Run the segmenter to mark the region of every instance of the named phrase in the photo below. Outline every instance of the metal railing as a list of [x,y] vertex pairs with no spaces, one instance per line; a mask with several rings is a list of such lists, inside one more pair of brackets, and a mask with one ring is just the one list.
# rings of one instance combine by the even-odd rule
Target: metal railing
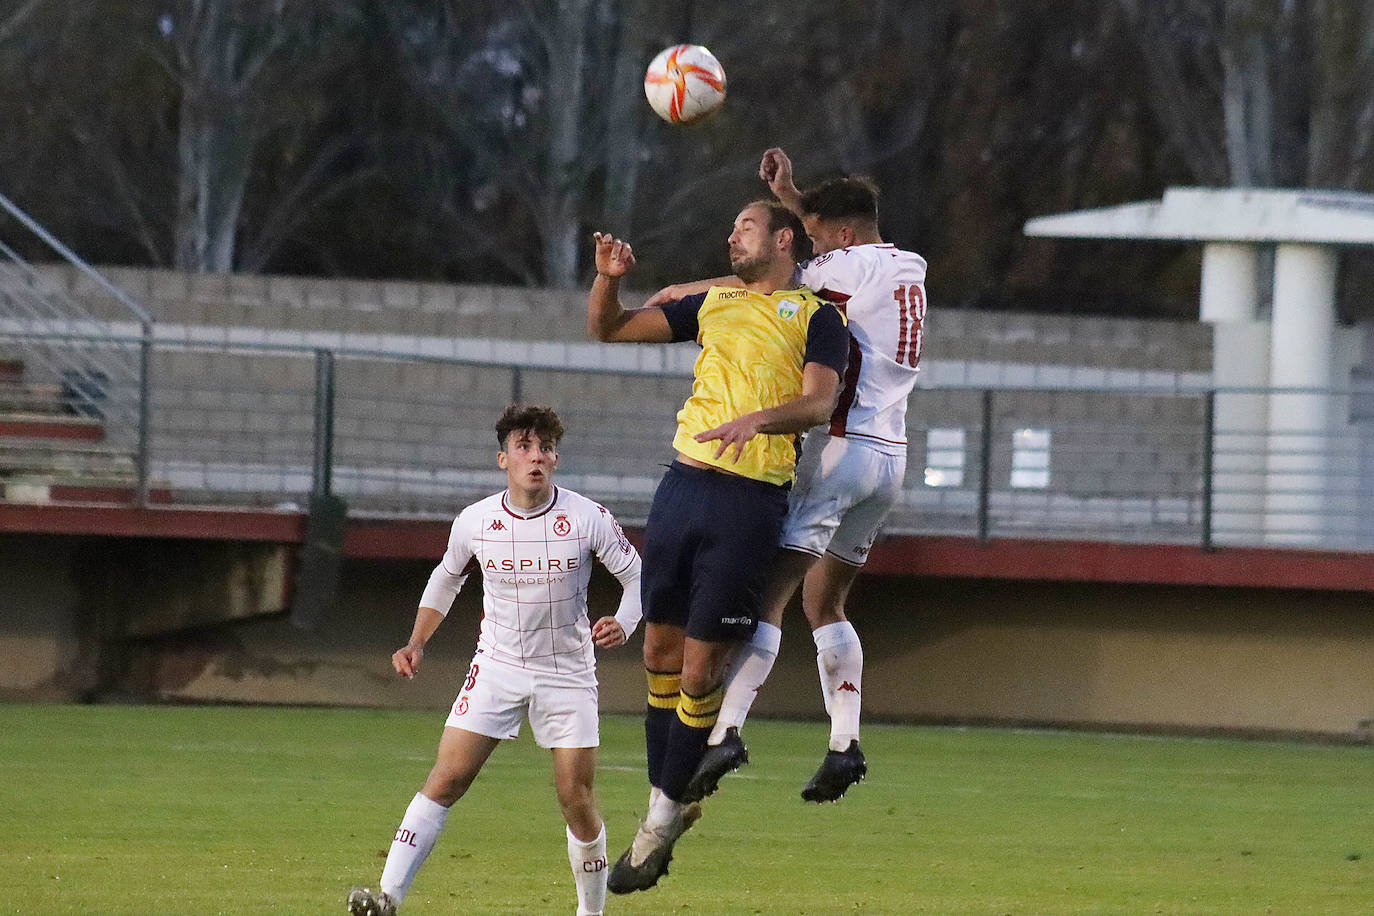
[[[7,197],[0,193],[0,209],[39,240],[47,249],[78,269],[95,293],[113,304],[120,316],[135,321],[141,331],[136,339],[120,338],[108,320],[96,316],[85,303],[41,274],[11,246],[0,240],[0,315],[9,331],[23,336],[23,351],[0,353],[4,357],[22,356],[26,379],[0,385],[0,406],[12,413],[28,410],[41,414],[43,388],[56,387],[63,406],[71,414],[100,421],[105,429],[103,453],[109,462],[126,455],[138,476],[134,482],[139,502],[146,502],[150,394],[148,388],[153,321],[148,311],[100,274]],[[83,332],[79,340],[66,336],[74,327]]]
[[[103,402],[133,405],[103,419],[114,441],[144,443],[132,452],[125,487],[107,486],[101,498],[131,503],[306,508],[312,495],[333,494],[346,499],[354,515],[442,518],[505,484],[495,462],[494,420],[512,400],[553,404],[569,429],[560,450],[562,483],[610,505],[627,524],[643,521],[663,464],[671,460],[676,411],[690,390],[690,378],[649,372],[537,368],[359,351],[29,333],[0,332],[0,343],[40,344],[55,368],[82,364],[93,347],[129,347],[144,352],[146,371],[104,379]],[[1374,551],[1374,427],[1363,415],[1370,391],[943,388],[917,388],[909,406],[907,483],[886,527],[889,532],[1199,544],[1274,544]],[[1322,419],[1294,429],[1275,428],[1264,407],[1284,398],[1302,400],[1301,416]],[[0,481],[9,500],[43,498],[30,474],[18,488],[0,463]],[[61,487],[62,447],[57,445],[48,498]]]

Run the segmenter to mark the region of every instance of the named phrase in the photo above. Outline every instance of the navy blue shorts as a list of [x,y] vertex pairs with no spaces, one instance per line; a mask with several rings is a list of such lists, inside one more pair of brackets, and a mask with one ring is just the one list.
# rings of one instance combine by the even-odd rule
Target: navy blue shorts
[[642,550],[643,568],[641,583],[645,620],[682,626],[690,637],[708,641],[747,641],[756,628],[765,581],[778,548],[782,523],[787,512],[787,487],[694,467],[675,461],[659,483],[647,521]]

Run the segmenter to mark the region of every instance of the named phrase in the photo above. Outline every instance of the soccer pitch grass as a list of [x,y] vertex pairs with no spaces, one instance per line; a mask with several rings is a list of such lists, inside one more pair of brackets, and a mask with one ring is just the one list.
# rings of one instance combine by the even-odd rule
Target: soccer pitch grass
[[[868,726],[863,737],[872,775],[837,805],[806,805],[797,792],[818,761],[825,734],[823,725],[759,721],[745,729],[754,763],[725,781],[698,825],[679,842],[672,873],[653,891],[609,899],[607,914],[1060,914],[1352,914],[1369,911],[1374,895],[1374,759],[1369,748],[980,729]],[[444,714],[295,708],[0,706],[0,913],[158,916],[177,914],[340,914],[350,884],[375,884],[392,831],[431,764]],[[454,814],[401,912],[466,916],[574,913],[574,897],[548,757],[527,735],[499,749]],[[598,791],[612,859],[627,845],[645,800],[640,721],[630,717],[605,718]]]

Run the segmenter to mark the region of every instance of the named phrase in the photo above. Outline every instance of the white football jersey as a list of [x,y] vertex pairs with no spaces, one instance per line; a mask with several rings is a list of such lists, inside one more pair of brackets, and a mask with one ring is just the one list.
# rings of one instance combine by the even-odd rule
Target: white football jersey
[[916,379],[923,340],[926,309],[926,262],[922,257],[889,244],[869,244],[834,250],[798,265],[800,280],[845,312],[853,342],[839,403],[828,430],[831,435],[857,438],[889,451],[906,449],[905,406]]
[[636,628],[642,615],[640,600],[640,557],[612,515],[601,505],[571,490],[557,487],[548,506],[526,511],[511,506],[504,491],[467,506],[454,521],[445,555],[431,575],[419,604],[446,613],[474,565],[483,576],[483,611],[477,651],[494,659],[527,669],[560,674],[592,674],[595,662],[588,615],[587,592],[593,555],[619,580],[624,590],[616,618],[628,636]]

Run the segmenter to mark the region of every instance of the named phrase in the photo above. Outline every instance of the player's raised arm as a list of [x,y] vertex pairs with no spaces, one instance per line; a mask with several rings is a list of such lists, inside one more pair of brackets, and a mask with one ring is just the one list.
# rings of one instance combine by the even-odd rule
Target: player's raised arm
[[759,175],[761,179],[768,183],[770,188],[781,203],[796,215],[802,215],[802,194],[794,183],[792,161],[781,148],[771,148],[764,153],[760,164]]
[[801,433],[829,419],[838,401],[840,390],[840,373],[832,366],[817,362],[808,362],[804,365],[802,393],[795,398],[774,407],[749,413],[693,436],[699,442],[718,440],[720,444],[715,454],[716,459],[721,457],[730,447],[734,446],[734,460],[738,461],[743,452],[745,444],[757,435]]
[[644,302],[644,307],[661,307],[668,303],[679,300],[691,295],[705,294],[714,286],[739,288],[744,286],[742,279],[732,275],[705,280],[693,281],[671,285],[661,289]]
[[619,281],[636,265],[631,244],[606,233],[596,232],[594,236],[597,274],[589,293],[587,323],[589,336],[603,342],[642,342],[667,343],[673,340],[669,324],[661,309],[652,307],[627,310],[622,307],[619,298]]

